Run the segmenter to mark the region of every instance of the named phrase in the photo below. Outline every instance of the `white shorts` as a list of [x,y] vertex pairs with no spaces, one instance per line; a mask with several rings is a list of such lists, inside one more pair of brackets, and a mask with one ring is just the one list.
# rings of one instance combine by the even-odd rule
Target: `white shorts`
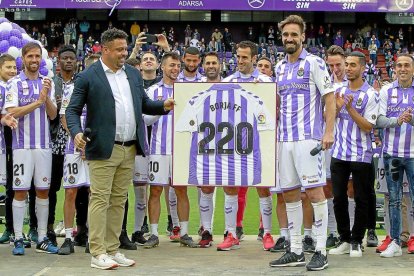
[[[386,179],[386,173],[384,167],[384,161],[382,157],[381,156],[378,160],[378,167],[376,173],[376,182],[375,180],[376,186],[375,184],[376,192],[379,193],[384,194],[388,194],[388,189]],[[406,173],[404,171],[403,182],[403,193],[409,193],[409,185]]]
[[135,159],[135,167],[133,181],[134,184],[144,184],[148,183],[148,176],[149,158],[147,155],[146,157],[140,156],[136,156]]
[[64,159],[63,182],[63,188],[76,188],[84,186],[89,187],[90,185],[89,168],[87,162],[81,158],[81,154],[66,154]]
[[317,146],[319,142],[315,140],[302,140],[304,141],[286,142],[279,142],[279,176],[281,189],[284,191],[304,187],[305,189],[327,185],[326,184],[325,154],[322,151],[318,154],[314,156],[310,156],[310,151]]
[[6,185],[7,177],[6,158],[6,154],[0,154],[0,185]]
[[29,190],[31,186],[32,179],[33,177],[35,188],[41,190],[45,190],[49,189],[50,185],[51,174],[52,160],[52,149],[14,149],[13,152],[13,190]]
[[330,165],[331,163],[331,150],[326,150],[324,151],[325,157],[326,174],[326,177],[327,179],[331,179]]
[[170,183],[172,167],[172,160],[171,155],[150,155],[149,157],[148,168],[148,177],[149,181],[148,183],[152,185],[169,185]]

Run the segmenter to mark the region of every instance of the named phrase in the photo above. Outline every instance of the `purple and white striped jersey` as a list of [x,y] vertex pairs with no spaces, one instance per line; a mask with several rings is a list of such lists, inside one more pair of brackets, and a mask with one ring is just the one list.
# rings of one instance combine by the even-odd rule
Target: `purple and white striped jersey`
[[[335,134],[334,143],[331,152],[333,157],[341,160],[348,161],[371,163],[373,154],[371,132],[369,133],[362,131],[351,117],[345,107],[344,105],[336,117],[335,130]],[[379,99],[378,94],[366,81],[358,91],[352,91],[345,86],[339,89],[334,93],[338,93],[341,95],[352,95],[353,97],[352,107],[371,124],[375,125],[378,114],[379,106]]]
[[[2,115],[6,113],[7,113],[3,107],[4,107],[5,100],[6,84],[6,83],[0,80],[0,112]],[[4,129],[2,124],[0,124],[0,154],[5,154],[6,147],[5,144],[3,130]]]
[[193,78],[189,78],[184,75],[184,71],[181,71],[178,76],[176,81],[179,82],[199,82],[201,81],[203,76],[197,71],[196,76]]
[[[74,87],[74,81],[73,83],[72,81],[67,83],[63,82],[63,88],[62,103],[60,111],[60,115],[65,115],[66,109],[70,102]],[[72,137],[69,138],[71,139],[68,139],[65,151],[65,154],[80,154],[78,153],[80,152],[75,149],[74,141]],[[85,105],[82,110],[81,117],[80,115],[81,128],[84,129],[86,123],[87,109],[86,105]]]
[[278,86],[278,93],[281,99],[279,123],[278,141],[297,141],[310,139],[321,140],[323,133],[323,108],[321,100],[322,96],[334,91],[331,80],[324,61],[320,58],[307,52],[303,49],[298,60],[294,63],[288,63],[287,56],[276,65],[275,70],[276,81]]
[[266,75],[260,73],[258,69],[256,69],[251,73],[253,74],[247,75],[243,74],[238,71],[237,71],[233,74],[223,79],[222,82],[234,82],[238,83],[247,82],[253,82],[257,80],[259,82],[273,82],[272,78],[271,78]]
[[208,89],[197,94],[188,102],[182,114],[175,125],[175,131],[187,131],[192,133],[192,138],[189,161],[189,175],[188,184],[201,185],[205,184],[218,185],[231,185],[240,186],[253,185],[261,183],[261,173],[262,169],[259,131],[274,130],[275,126],[274,116],[269,113],[261,99],[256,95],[249,91],[244,90],[240,85],[232,83],[215,84]]
[[[168,114],[160,116],[160,117],[152,126],[152,128],[149,153],[152,155],[172,155],[172,141],[173,115],[173,111],[170,111]],[[147,94],[150,99],[155,100],[160,100],[164,101],[169,98],[173,98],[173,86],[165,85],[162,80],[160,82],[152,86],[147,90]]]
[[[411,87],[405,89],[399,86],[398,81],[395,81],[383,87],[380,92],[380,101],[379,114],[387,117],[388,118],[398,118],[400,114],[409,108],[414,108],[414,81]],[[403,123],[402,125],[394,128],[384,128],[383,148],[383,152],[395,157],[414,158],[414,128],[411,124]]]
[[[18,119],[18,127],[12,131],[13,137],[12,149],[42,149],[51,148],[51,143],[49,125],[49,119],[46,112],[45,104],[44,104],[32,112]],[[45,77],[39,74],[38,78],[34,80],[28,79],[23,70],[20,74],[13,78],[7,83],[6,92],[6,100],[4,108],[17,107],[25,106],[37,101],[39,98],[40,92],[42,88],[42,83]],[[51,88],[49,92],[49,98],[56,107],[54,82],[51,82]]]

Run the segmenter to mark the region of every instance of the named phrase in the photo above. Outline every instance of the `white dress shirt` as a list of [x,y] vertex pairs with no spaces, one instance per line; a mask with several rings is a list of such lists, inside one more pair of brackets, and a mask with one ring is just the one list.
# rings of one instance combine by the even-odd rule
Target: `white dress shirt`
[[134,140],[136,139],[136,123],[134,111],[133,101],[132,97],[131,90],[127,77],[124,66],[116,72],[114,72],[107,66],[104,63],[101,58],[102,66],[111,88],[115,102],[116,127],[115,136],[115,141],[124,142]]

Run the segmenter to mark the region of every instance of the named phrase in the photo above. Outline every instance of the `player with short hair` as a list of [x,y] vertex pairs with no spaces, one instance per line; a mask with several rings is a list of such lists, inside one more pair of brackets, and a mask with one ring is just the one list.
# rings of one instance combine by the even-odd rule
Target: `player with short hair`
[[[270,262],[271,267],[301,266],[306,265],[302,247],[301,228],[303,219],[302,202],[300,198],[300,188],[304,187],[307,195],[311,202],[314,210],[314,220],[316,243],[316,251],[307,265],[307,270],[321,270],[327,268],[326,246],[328,213],[327,204],[322,187],[326,183],[324,155],[320,152],[314,156],[310,156],[310,151],[318,145],[325,150],[329,149],[333,142],[333,131],[335,111],[335,101],[332,85],[324,61],[318,57],[308,53],[303,47],[306,25],[302,18],[296,15],[291,15],[278,24],[282,35],[282,40],[286,54],[285,58],[276,65],[275,74],[279,95],[281,100],[278,135],[279,149],[279,180],[285,201],[291,239],[291,245],[279,259]],[[325,102],[326,126],[323,134],[323,116],[322,101]],[[309,155],[304,159],[303,154]]]
[[[232,82],[236,83],[247,82],[272,82],[271,78],[261,73],[253,66],[257,59],[258,51],[257,45],[250,41],[243,41],[239,43],[236,55],[238,60],[238,70],[233,74],[225,78],[222,82]],[[239,196],[233,194],[226,194],[225,199],[226,221],[226,230],[228,233],[223,242],[217,246],[218,250],[227,250],[231,249],[239,244],[239,238],[242,238],[242,232],[237,233],[237,222],[239,215],[238,209],[239,207]],[[272,211],[272,200],[269,188],[257,188],[260,202],[260,209],[262,216],[264,228],[264,236],[262,241],[264,250],[270,250],[274,243],[271,233],[272,221],[271,223]],[[246,190],[246,187],[239,187],[238,190]],[[242,193],[242,202],[245,197]]]
[[[5,185],[6,191],[6,202],[5,200],[6,212],[5,219],[6,221],[5,226],[6,226],[5,230],[0,238],[0,244],[8,243],[13,236],[13,230],[12,211],[11,213],[12,205],[12,200],[14,193],[9,181],[7,181],[7,175],[9,175],[11,171],[7,172],[9,165],[7,159],[8,153],[6,153],[7,142],[6,133],[5,133],[2,125],[8,125],[15,120],[10,120],[12,116],[8,113],[0,115],[2,123],[0,126],[0,185]],[[12,55],[4,54],[0,56],[0,112],[3,113],[3,108],[5,100],[6,82],[17,75],[17,70],[15,58]]]
[[25,69],[17,76],[8,82],[6,93],[6,102],[4,108],[20,120],[17,128],[13,130],[13,188],[15,192],[13,203],[13,216],[15,239],[13,255],[24,255],[23,236],[22,234],[27,192],[30,188],[32,177],[36,188],[36,204],[39,240],[35,251],[49,253],[58,253],[58,248],[54,246],[46,236],[49,204],[48,196],[51,174],[52,157],[49,124],[49,119],[55,119],[57,111],[56,102],[54,96],[54,86],[51,80],[39,74],[40,63],[42,55],[42,49],[37,43],[29,42],[22,49],[22,58]]
[[[411,202],[414,202],[414,143],[412,138],[414,137],[414,121],[412,113],[414,104],[414,83],[413,79],[414,71],[414,60],[412,56],[408,54],[400,54],[397,58],[395,66],[397,80],[383,87],[380,92],[380,102],[379,115],[375,125],[384,129],[383,150],[383,157],[385,174],[389,195],[389,207],[390,235],[392,240],[386,249],[381,253],[381,257],[393,257],[402,255],[400,236],[401,230],[401,203],[403,192],[403,183],[404,173],[407,177],[411,198]],[[413,253],[414,246],[408,249],[409,253]]]
[[[64,242],[60,248],[58,254],[61,255],[68,255],[74,253],[73,224],[75,213],[75,202],[78,190],[81,187],[90,187],[89,171],[87,163],[84,160],[83,152],[77,150],[74,145],[73,139],[72,138],[68,140],[66,145],[63,169],[63,188],[65,189],[64,210],[64,216],[65,238]],[[60,64],[60,75],[63,87],[62,96],[62,103],[60,111],[62,125],[69,135],[69,131],[66,123],[65,112],[73,92],[76,67],[76,50],[71,46],[64,46],[59,51],[58,56]],[[82,129],[84,128],[86,117],[86,106],[83,107],[81,118]]]
[[[172,114],[163,116],[151,116],[145,115],[144,120],[147,125],[152,125],[149,154],[149,175],[150,193],[148,206],[151,231],[152,234],[144,245],[144,248],[152,248],[158,246],[159,242],[158,233],[158,224],[160,213],[160,198],[164,185],[171,185],[171,173],[172,135]],[[163,73],[163,79],[158,83],[149,88],[147,92],[148,96],[154,100],[168,99],[173,97],[173,84],[177,79],[181,65],[179,56],[175,53],[169,52],[164,54],[161,62],[161,66]],[[187,187],[175,187],[177,198],[177,210],[179,218],[180,230],[179,242],[183,245],[191,247],[199,247],[188,235],[188,226],[189,212],[190,208],[187,193]]]
[[[331,154],[331,175],[333,186],[335,215],[337,219],[338,230],[340,237],[340,241],[335,248],[331,249],[328,253],[335,255],[348,254],[352,257],[362,257],[362,251],[361,246],[368,223],[368,216],[369,196],[375,180],[374,166],[372,162],[373,152],[371,134],[378,115],[378,94],[362,77],[365,66],[365,57],[363,53],[355,51],[349,54],[345,62],[348,85],[336,89],[336,111],[335,138]],[[356,207],[355,212],[355,221],[352,230],[350,230],[347,189],[349,178],[352,173]]]

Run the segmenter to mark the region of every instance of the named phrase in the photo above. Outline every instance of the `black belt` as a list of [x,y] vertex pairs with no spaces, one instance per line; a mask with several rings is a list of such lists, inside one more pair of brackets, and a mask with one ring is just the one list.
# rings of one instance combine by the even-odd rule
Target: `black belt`
[[119,141],[115,141],[115,144],[128,147],[132,146],[136,144],[136,141],[134,140],[130,140],[132,141],[125,141],[123,142]]

